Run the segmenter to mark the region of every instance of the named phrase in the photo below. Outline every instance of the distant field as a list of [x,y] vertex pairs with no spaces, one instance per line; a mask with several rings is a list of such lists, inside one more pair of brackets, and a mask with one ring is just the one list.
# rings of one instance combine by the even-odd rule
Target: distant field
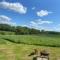
[[56,60],[60,59],[60,36],[58,35],[53,35],[55,36],[51,35],[41,35],[35,36],[37,35],[0,35],[0,60],[32,60],[32,57],[34,56],[29,56],[31,57],[27,56],[35,49],[38,49],[36,50],[40,51],[44,49],[47,49],[45,50],[49,51],[50,55],[50,60]]
[[0,35],[14,35],[15,33],[16,32],[4,31],[0,31]]
[[22,44],[35,45],[43,46],[47,46],[56,47],[60,47],[60,35],[37,35],[39,36],[33,35],[0,35],[0,39],[5,39],[2,41],[9,41],[15,43],[19,44],[17,43]]

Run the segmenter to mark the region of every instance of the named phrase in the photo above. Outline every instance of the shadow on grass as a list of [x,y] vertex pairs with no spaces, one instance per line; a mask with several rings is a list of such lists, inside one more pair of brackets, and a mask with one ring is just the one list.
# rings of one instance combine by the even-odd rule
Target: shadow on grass
[[7,38],[3,38],[3,39],[12,43],[20,44],[20,42],[17,42]]

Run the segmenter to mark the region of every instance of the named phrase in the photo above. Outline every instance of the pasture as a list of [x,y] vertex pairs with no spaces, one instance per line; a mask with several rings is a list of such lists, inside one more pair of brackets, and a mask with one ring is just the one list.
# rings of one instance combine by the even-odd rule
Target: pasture
[[5,40],[1,40],[3,41],[7,41],[18,44],[22,44],[33,45],[43,46],[56,47],[60,47],[60,35],[0,35],[0,38]]
[[50,53],[50,60],[56,60],[60,59],[60,35],[37,35],[39,36],[33,35],[0,35],[0,60],[32,60],[32,57],[34,56],[29,57],[28,55],[35,49],[39,49],[37,50],[40,51],[44,49],[48,50]]

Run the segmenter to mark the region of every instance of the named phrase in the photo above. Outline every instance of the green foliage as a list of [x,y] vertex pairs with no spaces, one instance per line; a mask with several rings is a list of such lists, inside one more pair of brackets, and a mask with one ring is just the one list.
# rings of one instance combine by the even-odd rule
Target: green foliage
[[11,26],[7,24],[0,24],[0,30],[3,31],[12,31],[12,26]]
[[[36,35],[37,33],[37,35],[41,34],[45,35],[43,34],[51,34],[55,35],[53,34],[57,35],[55,34],[59,35],[60,33],[60,32],[48,31],[41,30],[41,31],[36,29],[25,27],[17,26],[13,26],[6,24],[0,24],[0,32],[1,30],[0,34],[5,35],[5,34],[10,35],[11,34],[12,35],[14,31],[16,35],[34,35],[32,34]],[[6,33],[1,31],[8,31]],[[11,33],[10,34],[10,32],[11,32]]]
[[[7,24],[0,24],[0,31],[4,31],[11,32],[15,32],[16,35],[20,35],[29,34],[39,34],[40,32],[40,30],[32,29],[26,27],[16,26],[11,26]],[[2,35],[6,34],[4,33],[6,32],[1,32]]]

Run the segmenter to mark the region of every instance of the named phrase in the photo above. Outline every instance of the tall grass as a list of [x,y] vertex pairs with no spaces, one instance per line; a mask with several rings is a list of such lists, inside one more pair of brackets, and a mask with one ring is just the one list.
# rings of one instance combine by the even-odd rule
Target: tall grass
[[17,43],[21,44],[25,44],[34,45],[47,46],[56,47],[60,47],[60,35],[56,36],[58,35],[48,35],[50,36],[46,35],[37,35],[39,36],[33,35],[1,35],[0,37],[5,40],[7,40],[11,42],[15,43],[19,44]]

